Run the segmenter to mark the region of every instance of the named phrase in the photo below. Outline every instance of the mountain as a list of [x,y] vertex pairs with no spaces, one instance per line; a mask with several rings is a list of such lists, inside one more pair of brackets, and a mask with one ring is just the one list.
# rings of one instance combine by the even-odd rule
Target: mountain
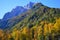
[[[14,30],[15,27],[17,30],[23,29],[21,28],[27,27],[31,28],[35,26],[37,24],[38,26],[39,22],[44,21],[50,22],[51,23],[55,23],[55,19],[60,17],[60,9],[56,8],[52,8],[45,6],[44,5],[40,3],[36,3],[36,4],[33,5],[35,6],[31,7],[33,8],[24,14],[28,14],[28,16],[18,23],[9,30]],[[29,11],[29,15],[28,13]]]
[[[15,29],[19,28],[19,30],[22,25],[22,28],[25,24],[26,26],[29,25],[36,25],[36,23],[38,23],[40,21],[46,21],[54,23],[55,22],[55,18],[56,18],[60,17],[60,9],[56,8],[50,8],[46,6],[44,6],[44,5],[40,3],[35,3],[37,4],[34,4],[32,8],[29,10],[20,15],[16,16],[12,18],[7,21],[6,22],[8,23],[3,22],[5,21],[1,22],[2,24],[3,26],[0,26],[4,28],[3,29],[11,30],[12,29],[17,28]],[[4,25],[3,25],[4,23],[6,24]]]
[[[0,39],[4,40],[2,39],[6,40],[4,39],[9,40],[59,40],[60,38],[60,9],[58,8],[51,8],[46,6],[41,3],[36,3],[30,8],[31,9],[27,8],[28,10],[27,11],[13,17],[7,20],[4,19],[5,20],[1,19],[3,20],[0,20],[0,29],[1,27],[0,32]],[[9,14],[10,16],[10,12],[8,12]],[[16,12],[18,10],[17,8]],[[16,10],[12,11],[15,12],[15,11]],[[22,10],[22,9],[21,8],[21,10]],[[8,15],[8,14],[7,13],[7,15]],[[15,15],[15,14],[14,13],[14,15]],[[2,30],[1,31],[1,29],[2,29]],[[1,36],[1,34],[2,34],[2,35]]]
[[27,7],[18,6],[15,8],[10,12],[8,12],[4,15],[3,20],[7,20],[16,16],[20,15],[20,14],[25,12],[33,7],[34,3],[32,2],[30,2],[30,3],[25,6]]
[[[52,22],[56,19],[53,18],[58,17],[60,17],[60,9],[56,8],[50,8],[46,6],[45,6],[41,3],[35,3],[35,4],[31,2],[27,5],[31,7],[29,10],[28,8],[28,10],[20,6],[18,6],[10,12],[6,13],[3,18],[0,22],[0,28],[3,29],[11,29],[12,27],[15,28],[12,26],[16,26],[15,25],[22,22],[23,21],[23,23],[22,23],[23,25],[26,19],[27,24],[24,25],[26,25],[30,24],[32,21],[34,26],[35,25],[37,21],[38,23],[40,19],[40,21],[45,20],[51,22]],[[32,5],[33,4],[35,5]],[[19,24],[19,25],[20,25],[21,24]]]
[[[24,19],[24,18],[28,16],[28,14],[22,13],[23,14],[19,15],[7,20],[0,20],[0,28],[3,29],[9,28],[13,26]],[[29,13],[29,12],[28,11],[28,13]]]
[[[36,20],[36,22],[40,20],[41,22],[41,20],[45,20],[53,22],[54,18],[56,17],[60,17],[60,13],[59,15],[60,11],[59,13],[60,9],[56,8],[50,8],[46,6],[45,6],[41,3],[37,3],[33,5],[33,7],[32,5],[30,9],[26,10],[25,8],[25,11],[23,7],[18,6],[10,12],[6,13],[2,20],[0,22],[0,28],[3,29],[8,29],[12,28],[12,27],[20,22],[20,24],[22,20],[24,24],[25,19],[27,22],[27,24],[30,24],[31,20],[32,22],[33,20],[33,25],[37,23],[34,23]],[[30,2],[29,5],[32,4],[34,4]],[[20,9],[23,10],[23,11],[20,11]],[[23,12],[24,10],[25,12]],[[7,19],[8,19],[8,20],[7,21]],[[25,25],[26,25],[26,24],[25,23]]]
[[[1,29],[4,29],[11,26],[10,25],[13,26],[20,21],[23,20],[28,14],[25,14],[25,12],[26,12],[31,9],[33,6],[32,6],[33,5],[32,2],[29,3],[29,6],[31,6],[30,9],[27,9],[21,6],[18,6],[12,10],[11,12],[8,12],[4,15],[3,19],[1,19],[1,21],[0,21],[0,27]],[[32,5],[31,5],[32,4]]]
[[31,9],[35,3],[31,2],[25,6],[24,7],[24,8],[29,9]]
[[22,13],[27,11],[27,9],[20,6],[18,6],[10,12],[8,12],[4,15],[3,20],[7,20],[16,16]]

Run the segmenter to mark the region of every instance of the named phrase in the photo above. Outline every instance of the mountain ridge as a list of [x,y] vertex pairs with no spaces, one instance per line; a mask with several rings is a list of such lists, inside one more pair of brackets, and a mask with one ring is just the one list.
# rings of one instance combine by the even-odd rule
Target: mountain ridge
[[26,5],[26,8],[21,6],[17,6],[16,8],[12,9],[12,11],[11,12],[7,12],[2,19],[4,20],[8,19],[7,20],[15,16],[17,16],[24,12],[25,12],[30,9],[31,9],[34,4],[35,3],[30,2],[30,3]]
[[[37,23],[39,23],[39,21],[44,21],[45,20],[49,22],[55,22],[55,16],[56,18],[59,17],[60,17],[59,14],[60,16],[59,12],[60,14],[59,10],[60,12],[60,9],[54,8],[50,8],[41,4],[42,3],[38,3],[31,8],[33,9],[31,9],[24,14],[25,15],[26,14],[27,15],[28,13],[28,16],[24,16],[26,17],[15,25],[19,25],[18,24],[20,25],[18,27],[16,26],[14,27],[15,26],[11,27],[14,29],[16,27],[18,28],[19,27],[21,27],[21,24],[23,28],[25,24],[27,27],[28,23],[30,25],[31,23],[32,26],[36,24]],[[18,19],[18,16],[17,17]],[[26,20],[26,21],[25,22],[25,20]],[[33,22],[33,23],[32,24],[32,22]],[[8,29],[9,29],[9,28],[8,27]]]

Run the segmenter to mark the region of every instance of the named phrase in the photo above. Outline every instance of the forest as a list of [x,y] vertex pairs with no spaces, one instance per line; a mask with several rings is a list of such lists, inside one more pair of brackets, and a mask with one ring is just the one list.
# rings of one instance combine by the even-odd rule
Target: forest
[[[5,33],[4,31],[0,29],[0,40],[59,40],[60,38],[60,18],[57,18],[55,23],[50,23],[46,21],[42,21],[38,23],[39,24],[32,27],[33,28],[25,27],[24,27],[20,30],[16,29],[16,28],[12,31],[11,32],[7,30]],[[30,25],[30,27],[31,27],[31,26]]]

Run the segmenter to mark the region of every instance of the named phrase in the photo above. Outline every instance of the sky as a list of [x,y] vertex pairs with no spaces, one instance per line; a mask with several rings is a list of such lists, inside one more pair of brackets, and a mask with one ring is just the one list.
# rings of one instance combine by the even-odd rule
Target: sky
[[30,2],[40,2],[45,5],[49,7],[58,8],[60,8],[60,0],[0,0],[0,19],[2,19],[5,14],[5,13],[9,12],[14,8],[17,6],[23,6],[29,3]]

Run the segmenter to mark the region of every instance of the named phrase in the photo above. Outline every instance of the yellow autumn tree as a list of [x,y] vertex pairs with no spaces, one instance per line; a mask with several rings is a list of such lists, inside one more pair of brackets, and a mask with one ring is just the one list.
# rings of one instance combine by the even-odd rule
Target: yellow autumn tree
[[19,40],[20,38],[19,39],[20,35],[20,30],[18,30],[15,28],[11,34],[12,36],[15,40]]
[[60,18],[58,18],[57,20],[56,18],[56,23],[54,25],[54,30],[57,34],[60,33]]
[[38,28],[37,27],[39,26],[36,25],[31,28],[32,32],[31,31],[32,35],[32,39],[34,40],[37,40],[38,34]]
[[22,30],[22,34],[24,34],[26,39],[27,40],[31,40],[31,33],[29,28],[28,27],[24,27]]
[[0,29],[0,40],[4,40],[4,34],[3,30]]

